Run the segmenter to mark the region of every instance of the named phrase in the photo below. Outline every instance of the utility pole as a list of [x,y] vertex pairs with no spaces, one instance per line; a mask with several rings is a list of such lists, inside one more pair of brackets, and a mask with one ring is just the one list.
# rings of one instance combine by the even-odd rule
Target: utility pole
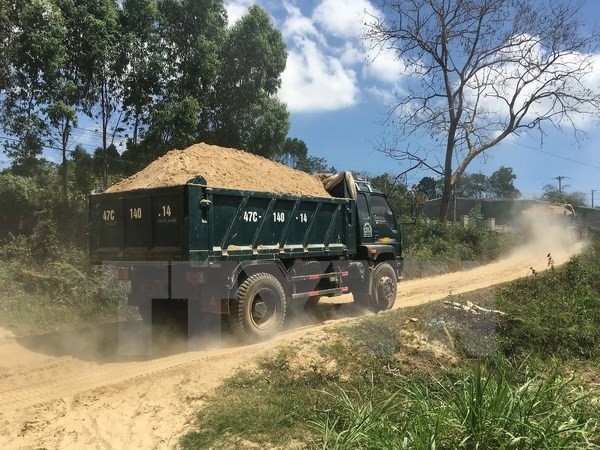
[[562,180],[570,177],[562,176],[556,176],[558,177],[553,178],[558,180],[559,188],[559,194],[562,194]]
[[593,189],[591,191],[591,207],[594,208],[594,193],[597,191]]

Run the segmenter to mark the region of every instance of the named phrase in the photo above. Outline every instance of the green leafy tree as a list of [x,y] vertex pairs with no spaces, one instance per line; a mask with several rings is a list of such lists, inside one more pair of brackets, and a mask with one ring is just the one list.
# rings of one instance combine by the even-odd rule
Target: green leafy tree
[[574,206],[587,206],[586,194],[582,192],[573,192],[569,193],[562,189],[559,190],[557,186],[550,184],[546,184],[543,188],[544,193],[542,194],[541,199],[547,201],[558,203],[566,203],[570,204]]
[[129,151],[126,157],[132,160],[137,159],[141,161],[145,160],[146,164],[170,150],[175,148],[184,149],[198,140],[198,116],[202,107],[195,98],[189,96],[179,100],[166,100],[158,103],[153,111],[149,128],[144,140],[136,154],[136,150]]
[[513,172],[513,168],[501,166],[501,167],[490,175],[488,182],[488,186],[491,197],[502,199],[515,199],[520,197],[521,193],[514,185],[514,181],[517,177]]
[[94,168],[95,163],[94,159],[85,149],[82,145],[78,144],[71,154],[73,168],[72,170],[75,192],[83,196],[87,196],[95,187],[96,179],[94,176],[94,172],[101,172],[101,168],[98,170]]
[[284,145],[283,153],[275,156],[274,160],[280,162],[298,170],[313,174],[320,173],[333,173],[337,172],[336,169],[328,164],[326,158],[322,157],[310,156],[308,153],[308,148],[305,142],[298,138],[286,138]]
[[281,85],[281,74],[285,68],[287,53],[280,31],[272,27],[268,14],[255,4],[228,32],[221,48],[220,57],[222,62],[214,92],[212,122],[209,140],[220,145],[246,149],[267,157],[272,157],[283,152],[287,133],[289,129],[289,115],[285,105],[273,96]]
[[[48,117],[50,125],[58,131],[58,135],[62,159],[61,169],[62,191],[64,198],[68,200],[68,180],[67,157],[69,142],[73,127],[77,125],[76,107],[72,104],[76,102],[73,96],[73,85],[66,80],[62,86],[54,90],[57,94],[53,101],[48,107]],[[52,138],[50,142],[55,142]]]
[[124,120],[131,126],[131,145],[135,146],[139,144],[140,131],[147,122],[154,99],[161,92],[162,80],[166,72],[166,66],[164,56],[160,48],[158,29],[156,25],[158,18],[158,8],[155,0],[124,0],[121,16],[121,30],[122,38],[120,59],[125,72],[123,84],[123,100]]
[[81,5],[85,8],[84,15],[86,36],[89,40],[89,53],[85,62],[86,77],[90,82],[89,97],[92,105],[97,107],[95,115],[91,109],[92,117],[99,120],[102,138],[102,151],[104,167],[102,175],[103,187],[108,186],[109,158],[108,147],[114,143],[116,133],[119,129],[122,114],[120,110],[120,104],[122,92],[122,77],[124,69],[118,57],[119,52],[119,7],[116,0],[83,0]]
[[287,165],[291,167],[296,167],[298,161],[302,158],[306,158],[308,155],[308,148],[306,144],[302,139],[296,138],[291,138],[287,137],[284,143],[283,152],[278,155],[274,158],[277,161]]
[[438,197],[439,195],[438,182],[432,177],[427,176],[422,178],[419,182],[416,187],[420,192],[424,194],[427,199],[433,199]]
[[489,181],[487,176],[481,173],[477,173],[473,174],[465,173],[458,184],[455,189],[455,194],[457,197],[470,198],[484,198],[489,190]]
[[17,32],[14,26],[17,21],[16,17],[17,13],[16,3],[9,0],[0,0],[0,59],[4,62],[0,67],[0,93],[9,87],[13,68],[9,62],[13,51],[14,42]]
[[3,93],[3,107],[0,119],[4,131],[15,138],[6,142],[5,152],[15,166],[30,167],[36,166],[32,160],[41,153],[49,132],[47,120],[49,94],[54,88],[61,68],[65,60],[65,49],[64,44],[66,29],[59,9],[50,0],[35,0],[15,5],[12,18],[17,22],[9,24],[15,35],[4,64],[5,68],[10,74],[9,84]]
[[[94,152],[92,159],[93,174],[102,180],[105,176],[111,178],[120,178],[123,172],[122,161],[120,154],[119,154],[115,145],[111,144],[105,149],[102,147],[98,147]],[[80,153],[79,158],[81,163],[87,164],[87,158],[84,158]]]
[[188,97],[194,99],[200,107],[199,122],[199,132],[208,129],[208,114],[211,108],[209,98],[214,87],[221,64],[219,52],[225,36],[227,23],[225,10],[222,0],[158,0],[158,29],[161,43],[169,69],[165,76],[165,88],[163,95],[167,101],[180,101]]
[[33,229],[35,222],[35,207],[34,205],[38,190],[32,178],[10,174],[11,173],[4,173],[0,175],[0,243],[4,243],[11,235],[18,235]]

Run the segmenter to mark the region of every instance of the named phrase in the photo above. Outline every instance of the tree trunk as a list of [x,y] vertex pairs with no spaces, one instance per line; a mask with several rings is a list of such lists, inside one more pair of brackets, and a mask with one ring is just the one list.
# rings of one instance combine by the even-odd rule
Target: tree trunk
[[445,182],[440,202],[440,206],[438,218],[439,220],[444,222],[448,220],[448,216],[452,194],[453,188],[450,182]]
[[107,146],[107,108],[106,104],[107,100],[107,96],[105,90],[105,85],[103,84],[101,88],[101,109],[102,131],[102,154],[103,158],[102,171],[102,177],[103,187],[105,190],[108,186],[108,169]]
[[67,161],[67,150],[70,133],[70,123],[69,119],[65,119],[63,126],[61,140],[62,153],[61,176],[63,194],[63,198],[68,204],[68,184]]

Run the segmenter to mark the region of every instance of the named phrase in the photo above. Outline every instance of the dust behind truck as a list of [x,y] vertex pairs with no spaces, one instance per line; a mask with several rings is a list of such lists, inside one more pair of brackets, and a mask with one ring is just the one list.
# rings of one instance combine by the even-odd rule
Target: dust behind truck
[[270,337],[283,327],[287,310],[316,303],[321,298],[352,293],[355,303],[374,311],[391,309],[396,299],[398,278],[402,269],[402,241],[397,219],[384,194],[365,181],[356,181],[349,172],[318,178],[245,152],[197,143],[187,150],[170,152],[140,172],[103,192],[92,193],[89,198],[89,254],[93,263],[110,263],[117,268],[119,279],[129,282],[128,304],[138,306],[143,319],[156,323],[182,313],[221,315],[235,335],[250,341]]

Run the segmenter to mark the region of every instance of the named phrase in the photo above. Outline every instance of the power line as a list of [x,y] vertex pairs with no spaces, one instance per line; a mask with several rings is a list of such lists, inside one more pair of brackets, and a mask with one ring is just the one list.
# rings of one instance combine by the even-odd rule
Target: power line
[[[109,156],[105,156],[107,160],[126,164],[133,166],[138,164],[133,161],[129,161],[121,159],[117,159]],[[42,145],[42,148],[48,150],[53,150],[58,151],[62,153],[63,149],[59,147],[55,147],[50,145]],[[20,142],[20,140],[12,137],[0,135],[0,139],[2,139],[14,142]],[[140,162],[143,166],[149,164],[155,160],[151,158],[150,159],[140,158]],[[65,152],[71,155],[76,151],[74,150],[66,149]],[[9,164],[11,162],[6,161],[0,161],[0,163]]]
[[576,160],[559,155],[549,152],[540,149],[535,147],[520,143],[514,143],[514,144],[522,147],[537,151],[541,153],[574,163],[585,166],[594,168],[600,170],[600,166]]

